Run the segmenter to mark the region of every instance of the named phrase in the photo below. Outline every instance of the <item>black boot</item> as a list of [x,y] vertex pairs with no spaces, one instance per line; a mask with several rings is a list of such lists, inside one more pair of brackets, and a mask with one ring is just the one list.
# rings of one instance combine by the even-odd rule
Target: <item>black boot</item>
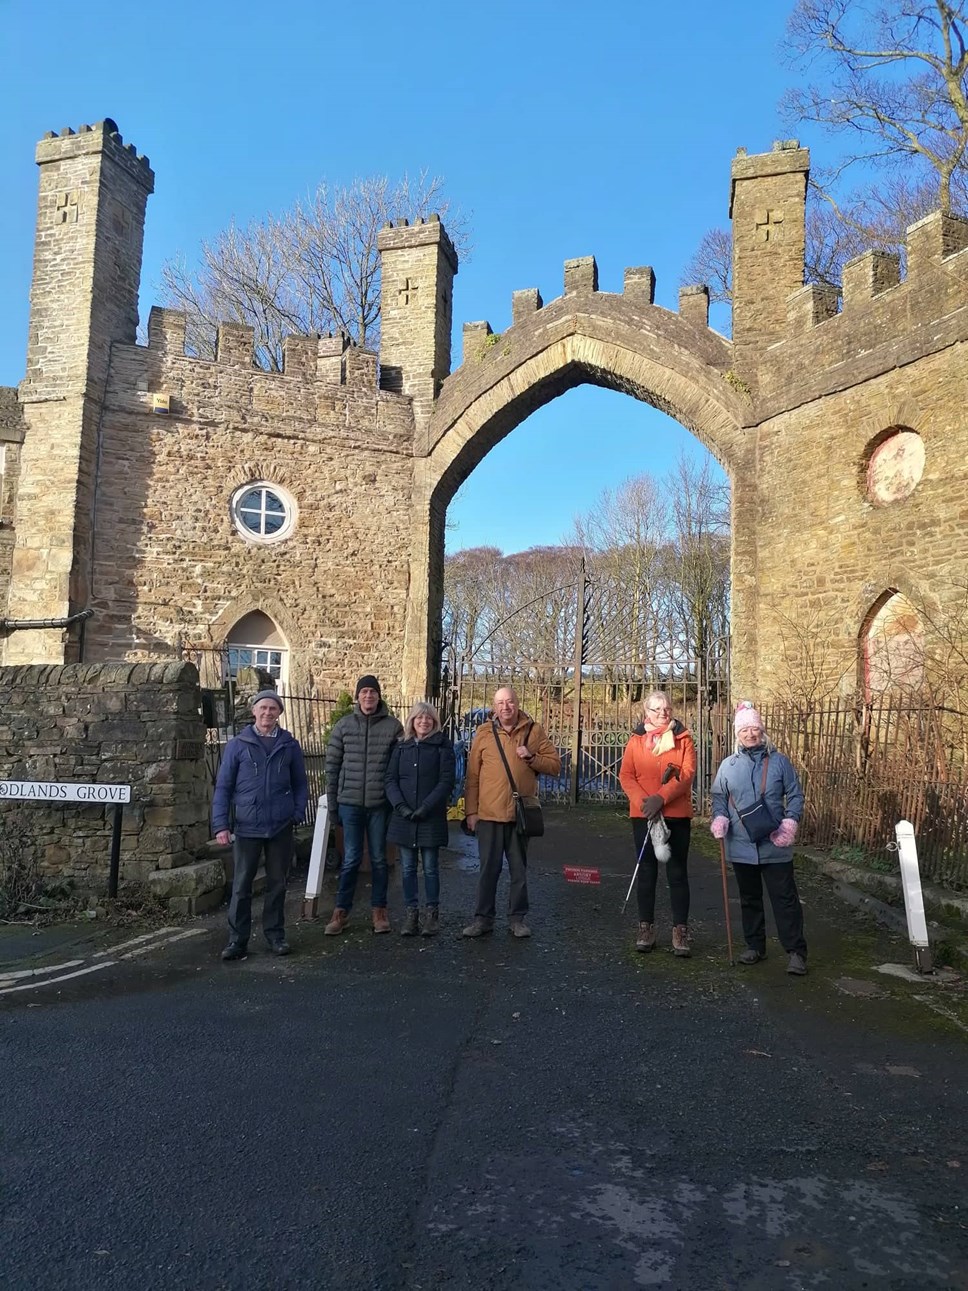
[[419,918],[419,912],[418,908],[408,908],[404,925],[401,929],[400,936],[415,936],[420,933]]

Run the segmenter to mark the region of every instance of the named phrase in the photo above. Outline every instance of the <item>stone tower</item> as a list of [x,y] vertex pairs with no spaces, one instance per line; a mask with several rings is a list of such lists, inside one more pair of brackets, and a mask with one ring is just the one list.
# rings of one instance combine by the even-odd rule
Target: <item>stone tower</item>
[[729,217],[732,221],[733,272],[732,330],[736,372],[751,384],[758,360],[766,347],[781,339],[787,331],[789,297],[803,287],[806,195],[810,153],[793,141],[776,143],[771,153],[748,156],[743,149],[732,161]]
[[419,220],[411,225],[405,220],[386,226],[379,234],[378,244],[381,255],[381,386],[385,389],[412,395],[418,448],[422,443],[436,396],[451,367],[452,286],[458,267],[458,256],[438,216],[432,215],[428,221]]
[[[88,608],[99,438],[112,343],[135,343],[146,202],[155,182],[147,159],[124,143],[113,120],[94,125],[47,134],[38,144],[36,154],[40,178],[26,373],[19,391],[26,425],[16,513],[16,541],[8,615],[11,620],[66,619]],[[4,662],[70,662],[81,656],[82,628],[78,623],[62,630],[15,630],[8,635]]]

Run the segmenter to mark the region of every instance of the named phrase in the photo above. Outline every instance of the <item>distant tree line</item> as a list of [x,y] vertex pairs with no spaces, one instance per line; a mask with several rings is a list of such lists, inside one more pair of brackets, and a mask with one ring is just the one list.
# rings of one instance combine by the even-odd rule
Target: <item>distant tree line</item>
[[545,685],[561,680],[575,665],[579,572],[583,560],[588,587],[584,606],[585,660],[589,674],[618,685],[694,675],[698,660],[704,668],[718,666],[725,656],[729,609],[730,547],[728,490],[708,459],[698,464],[683,457],[664,479],[641,473],[602,493],[594,505],[575,518],[572,533],[564,543],[506,555],[496,547],[478,547],[456,552],[446,558],[443,626],[444,658],[450,677],[475,675],[520,676]]

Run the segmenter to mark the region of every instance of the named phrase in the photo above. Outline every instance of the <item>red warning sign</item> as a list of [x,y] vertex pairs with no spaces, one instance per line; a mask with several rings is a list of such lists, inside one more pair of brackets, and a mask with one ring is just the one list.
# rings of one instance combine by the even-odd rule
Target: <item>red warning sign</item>
[[571,883],[600,885],[600,870],[595,868],[564,865],[563,871],[566,881]]

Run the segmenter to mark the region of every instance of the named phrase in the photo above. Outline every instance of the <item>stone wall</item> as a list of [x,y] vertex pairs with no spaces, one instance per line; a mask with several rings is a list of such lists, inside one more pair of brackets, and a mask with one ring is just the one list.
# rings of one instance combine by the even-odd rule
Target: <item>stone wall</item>
[[[131,785],[131,803],[124,807],[120,883],[147,882],[153,871],[190,867],[210,836],[208,783],[203,757],[204,739],[197,671],[190,663],[0,667],[0,684],[5,701],[0,716],[0,779]],[[72,803],[62,806],[9,801],[0,803],[2,822],[20,821],[43,875],[73,879],[82,889],[104,890],[108,878],[113,808]]]
[[[173,311],[152,310],[148,347],[115,345],[102,428],[102,466],[97,487],[97,521],[90,605],[96,613],[84,631],[86,659],[148,658],[183,648],[212,649],[241,616],[257,608],[275,619],[294,659],[288,683],[299,693],[347,685],[363,670],[397,679],[409,583],[408,561],[413,431],[411,399],[378,389],[376,356],[327,338],[299,338],[298,366],[288,350],[285,373],[268,373],[252,366],[252,332],[242,327],[222,328],[216,362],[187,357],[182,346],[184,318]],[[298,512],[290,537],[276,545],[249,540],[231,518],[231,498],[243,485],[264,480],[288,492]],[[169,413],[152,413],[152,396],[167,395]]]
[[6,614],[14,544],[14,520],[20,464],[20,449],[24,435],[24,425],[16,388],[0,387],[0,454],[2,458],[0,469],[0,618]]

